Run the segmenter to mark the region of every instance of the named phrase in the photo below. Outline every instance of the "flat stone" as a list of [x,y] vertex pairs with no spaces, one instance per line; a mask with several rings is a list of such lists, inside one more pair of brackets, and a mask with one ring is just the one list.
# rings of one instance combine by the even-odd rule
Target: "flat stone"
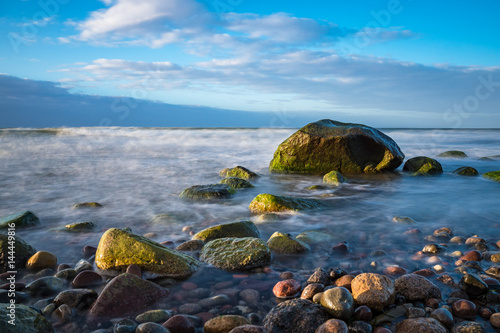
[[249,237],[260,238],[260,234],[255,224],[251,221],[239,221],[235,222],[217,225],[203,230],[197,233],[193,236],[193,240],[200,240],[206,242],[216,239],[230,237],[238,238]]

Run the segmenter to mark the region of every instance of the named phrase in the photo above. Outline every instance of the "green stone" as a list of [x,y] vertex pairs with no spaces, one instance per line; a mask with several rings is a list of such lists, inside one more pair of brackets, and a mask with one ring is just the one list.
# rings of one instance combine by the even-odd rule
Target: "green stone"
[[73,206],[74,209],[83,208],[101,208],[104,206],[97,202],[85,202],[83,203],[78,203]]
[[332,185],[338,185],[342,183],[345,183],[346,181],[342,174],[339,172],[334,170],[324,175],[323,179],[323,183],[329,184]]
[[271,259],[271,251],[263,240],[256,238],[247,237],[245,238],[222,238],[211,241],[204,246],[201,252],[200,259],[205,262],[211,264],[220,269],[228,271],[242,271],[270,265]]
[[143,313],[139,315],[134,320],[138,323],[153,322],[157,323],[161,322],[162,323],[166,321],[171,318],[172,314],[171,312],[166,310],[160,309],[156,310],[151,310]]
[[81,231],[90,230],[95,228],[96,226],[96,224],[92,222],[88,221],[84,221],[86,222],[80,222],[69,224],[66,225],[65,228],[67,231],[76,231],[74,232]]
[[260,234],[255,224],[251,221],[239,221],[231,223],[217,225],[203,230],[195,234],[193,237],[194,240],[201,240],[207,242],[218,238],[235,237],[239,238],[246,237],[251,237],[260,238]]
[[469,167],[461,167],[453,171],[453,173],[463,176],[476,176],[479,174],[477,170],[475,168]]
[[40,219],[36,215],[29,211],[22,212],[16,213],[0,218],[0,229],[5,229],[12,228],[12,223],[14,229],[21,228],[37,226],[41,224]]
[[457,151],[453,150],[451,151],[447,151],[439,154],[437,157],[448,157],[459,158],[463,158],[468,157],[467,154],[462,151]]
[[282,254],[299,254],[310,251],[309,245],[299,240],[292,238],[290,234],[284,234],[279,232],[275,232],[269,239],[267,243],[268,247],[273,253]]
[[15,317],[15,325],[8,323],[11,319],[9,316],[12,312],[10,308],[11,304],[5,303],[0,303],[0,332],[11,333],[50,333],[54,332],[54,329],[50,322],[42,315],[33,309],[25,305],[19,304],[15,304],[15,311],[14,309]]
[[492,172],[488,172],[484,174],[483,175],[484,178],[492,180],[499,182],[500,182],[500,171],[494,171]]
[[222,179],[220,183],[225,184],[229,186],[233,189],[236,190],[236,189],[253,188],[254,186],[249,182],[243,179],[234,177],[230,177]]
[[159,277],[186,278],[196,271],[200,264],[198,261],[186,255],[167,248],[153,241],[146,238],[121,229],[111,228],[104,233],[99,243],[95,257],[95,262],[98,269],[115,273],[124,272],[130,264],[135,264],[142,268],[143,273],[152,277]]
[[240,178],[245,180],[257,178],[260,176],[255,173],[242,166],[237,166],[233,168],[227,168],[220,171],[219,176],[225,178],[229,177],[233,177]]
[[180,195],[180,197],[198,200],[217,199],[230,198],[235,192],[231,187],[225,184],[213,184],[209,185],[196,185],[188,188],[183,191]]
[[410,159],[404,164],[403,171],[411,172],[415,175],[434,175],[441,174],[443,171],[442,167],[440,163],[434,159],[428,157],[422,156],[418,156],[420,157],[415,157]]
[[260,194],[254,198],[250,204],[249,207],[252,213],[282,212],[289,212],[309,210],[319,209],[327,206],[322,202],[315,199],[294,198],[292,197],[277,196],[270,194]]

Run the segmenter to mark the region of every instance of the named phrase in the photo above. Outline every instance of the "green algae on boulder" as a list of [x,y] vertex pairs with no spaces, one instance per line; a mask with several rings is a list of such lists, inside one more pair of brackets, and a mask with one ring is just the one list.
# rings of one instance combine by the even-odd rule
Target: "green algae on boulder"
[[267,244],[269,248],[273,253],[284,254],[298,254],[310,251],[309,245],[297,239],[293,239],[290,234],[285,234],[278,232],[274,232],[268,240]]
[[0,332],[11,333],[51,333],[55,331],[51,323],[45,317],[35,310],[25,305],[8,303],[0,303]]
[[443,171],[442,167],[440,163],[434,159],[428,157],[422,156],[418,156],[420,157],[415,157],[410,159],[404,164],[403,171],[413,172],[416,175],[434,175],[441,174]]
[[200,263],[189,256],[167,248],[157,243],[146,238],[121,229],[112,228],[106,231],[101,238],[95,256],[95,262],[98,269],[109,272],[112,274],[116,272],[125,272],[128,266],[132,264],[138,265],[142,270],[144,274],[148,274],[154,277],[186,278],[196,271]]
[[306,190],[311,191],[318,191],[329,190],[330,188],[330,187],[323,185],[313,185],[308,187],[307,186]]
[[464,166],[465,167],[461,167],[453,171],[455,174],[463,176],[476,176],[479,174],[477,170],[476,169],[472,167],[468,167]]
[[234,195],[234,190],[229,186],[225,184],[212,184],[210,185],[196,185],[188,188],[181,192],[180,197],[192,199],[216,199],[229,198],[233,193]]
[[325,173],[336,170],[342,173],[372,173],[395,170],[404,161],[404,155],[397,144],[391,138],[374,128],[360,124],[343,123],[327,119],[324,119],[307,125],[300,129],[278,146],[269,167],[271,172],[292,173]]
[[82,203],[78,203],[73,206],[73,209],[86,208],[101,208],[104,206],[97,202],[84,202]]
[[391,220],[395,223],[402,224],[415,224],[416,222],[412,219],[410,217],[402,216],[396,216]]
[[437,157],[446,157],[459,158],[463,158],[468,157],[468,155],[462,151],[450,150],[452,151],[447,151],[439,154]]
[[18,228],[23,228],[28,227],[37,226],[41,224],[40,219],[36,215],[29,211],[22,212],[16,213],[0,218],[0,229],[7,229],[12,227],[17,229]]
[[96,224],[92,222],[88,221],[84,221],[86,222],[78,222],[65,225],[65,229],[68,231],[78,232],[79,231],[91,230],[95,228],[96,226]]
[[245,180],[257,178],[259,177],[259,175],[242,166],[237,166],[233,168],[226,168],[220,171],[219,175],[224,178],[231,177],[240,178]]
[[334,170],[324,175],[323,179],[323,183],[334,185],[338,185],[342,183],[345,183],[346,181],[342,174],[339,172]]
[[252,213],[282,212],[292,212],[297,211],[312,210],[321,208],[327,206],[322,202],[315,199],[297,198],[291,197],[277,196],[270,194],[260,194],[254,198],[250,204],[249,207]]
[[9,264],[9,244],[9,235],[0,234],[0,274],[10,271],[14,271],[20,268],[24,268],[26,264],[30,257],[34,255],[37,251],[33,247],[16,235],[14,243],[15,255],[15,261],[13,266]]
[[235,190],[237,189],[252,188],[254,187],[251,183],[243,179],[235,177],[229,177],[221,180],[220,184],[225,184]]
[[260,238],[260,234],[254,223],[251,221],[239,221],[231,223],[217,225],[203,230],[195,234],[193,237],[194,240],[201,240],[207,242],[219,238],[236,237],[240,238],[245,237],[249,237]]
[[204,246],[201,252],[200,259],[205,262],[211,264],[220,269],[228,271],[242,271],[269,265],[271,261],[271,254],[270,250],[264,241],[258,238],[246,237],[244,238],[222,238],[211,241]]
[[483,175],[484,178],[499,182],[500,182],[500,171],[491,171],[493,172],[488,172],[484,174]]

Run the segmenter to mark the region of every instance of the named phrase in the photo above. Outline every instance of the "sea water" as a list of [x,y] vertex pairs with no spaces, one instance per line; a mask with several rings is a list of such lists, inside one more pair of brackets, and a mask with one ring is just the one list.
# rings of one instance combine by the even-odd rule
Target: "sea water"
[[[374,261],[368,255],[376,249],[391,254],[383,263],[401,265],[410,270],[419,268],[422,263],[409,263],[409,258],[425,244],[422,238],[442,226],[450,227],[456,235],[467,237],[476,234],[494,242],[500,239],[500,184],[483,178],[459,176],[451,172],[461,166],[472,166],[482,173],[500,169],[500,130],[464,130],[388,129],[383,131],[395,140],[408,158],[423,155],[433,157],[447,150],[462,150],[468,158],[437,158],[444,168],[443,176],[413,177],[403,172],[401,167],[393,173],[378,175],[347,175],[349,183],[323,191],[308,191],[307,187],[322,183],[322,176],[269,174],[268,166],[276,147],[297,129],[176,129],[154,128],[61,128],[57,129],[0,129],[0,216],[26,210],[34,212],[43,221],[40,227],[16,230],[18,235],[39,250],[47,250],[57,255],[59,263],[74,263],[80,259],[82,248],[87,245],[97,246],[103,232],[110,227],[129,227],[137,234],[149,234],[156,242],[171,241],[177,244],[191,237],[181,229],[189,225],[196,231],[217,224],[244,219],[255,220],[265,241],[275,231],[296,235],[307,230],[317,230],[331,235],[332,239],[323,252],[317,251],[301,260],[272,262],[276,269],[312,269],[317,266],[358,267],[356,261]],[[211,202],[198,202],[180,198],[179,193],[188,186],[218,183],[220,169],[242,165],[259,174],[260,179],[253,181],[255,188],[238,191],[234,198]],[[275,222],[260,222],[248,209],[249,202],[260,193],[320,199],[328,203],[330,208],[316,212],[287,215]],[[90,220],[98,225],[94,230],[77,233],[63,231],[65,224]],[[348,241],[352,252],[347,258],[332,256],[327,249],[341,241]],[[74,203],[97,201],[105,207],[99,209],[73,209]],[[414,227],[422,231],[421,241],[413,242],[403,233]],[[395,216],[408,216],[417,222],[413,225],[398,225],[391,220]]]

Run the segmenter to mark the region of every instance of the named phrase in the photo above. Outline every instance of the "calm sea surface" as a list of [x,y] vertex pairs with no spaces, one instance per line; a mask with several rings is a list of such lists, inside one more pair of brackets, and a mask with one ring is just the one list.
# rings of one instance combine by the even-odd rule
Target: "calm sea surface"
[[[354,259],[330,257],[327,251],[320,251],[291,262],[275,260],[275,269],[310,269],[319,265],[331,267],[338,265],[356,268],[366,255],[379,248],[391,254],[383,265],[400,264],[410,270],[422,267],[422,263],[407,263],[409,256],[426,244],[423,237],[439,227],[448,226],[458,235],[468,236],[476,234],[495,242],[500,239],[500,184],[477,177],[460,177],[451,173],[460,166],[473,166],[481,173],[500,169],[500,130],[383,130],[400,145],[407,158],[423,155],[433,157],[446,150],[463,150],[470,157],[461,159],[438,158],[446,172],[438,177],[409,177],[399,169],[393,174],[349,177],[350,182],[334,190],[310,192],[305,189],[323,180],[318,176],[277,175],[268,173],[268,165],[277,146],[296,130],[290,129],[162,129],[140,128],[66,128],[50,130],[9,129],[0,130],[0,216],[24,210],[33,211],[42,221],[42,227],[18,230],[18,234],[37,249],[50,251],[57,255],[60,262],[74,263],[81,258],[81,249],[86,245],[96,246],[104,230],[111,227],[129,227],[137,234],[156,233],[154,240],[179,242],[191,238],[180,229],[191,225],[195,231],[208,226],[240,219],[256,219],[248,210],[249,203],[259,193],[318,198],[330,202],[331,208],[318,212],[292,215],[279,221],[257,224],[265,240],[276,230],[294,235],[307,230],[319,230],[333,235],[334,242],[349,241]],[[182,190],[193,185],[218,183],[220,169],[242,165],[260,174],[261,178],[254,182],[255,188],[238,192],[232,199],[215,203],[192,202],[178,198]],[[93,221],[99,225],[94,232],[70,233],[58,230],[66,224],[81,221]],[[104,205],[103,209],[72,210],[74,203],[96,201]],[[423,232],[422,242],[411,242],[403,233],[414,226]],[[415,226],[397,225],[390,220],[397,215],[409,216],[418,222]]]

